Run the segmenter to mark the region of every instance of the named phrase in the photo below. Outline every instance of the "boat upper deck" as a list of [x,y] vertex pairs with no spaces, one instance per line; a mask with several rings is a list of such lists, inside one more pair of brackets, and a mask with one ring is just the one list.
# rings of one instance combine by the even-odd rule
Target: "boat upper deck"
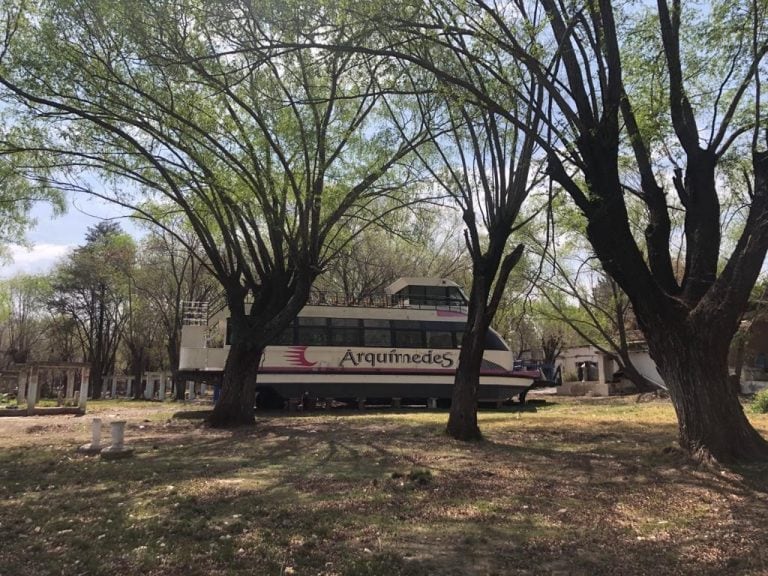
[[[319,307],[418,310],[443,312],[447,315],[465,315],[467,311],[468,299],[459,286],[451,280],[440,278],[424,278],[410,277],[399,279],[385,288],[385,292],[357,295],[330,291],[312,290],[306,305],[308,307]],[[207,303],[203,302],[185,302],[183,321],[185,325],[203,325],[211,320]]]

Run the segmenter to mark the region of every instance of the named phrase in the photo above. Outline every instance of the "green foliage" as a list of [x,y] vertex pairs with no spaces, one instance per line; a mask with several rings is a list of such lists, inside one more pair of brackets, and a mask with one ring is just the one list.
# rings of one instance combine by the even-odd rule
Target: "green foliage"
[[768,413],[768,389],[764,389],[757,393],[754,398],[752,402],[751,407],[752,411],[756,413],[764,414]]
[[49,277],[41,275],[28,275],[22,274],[0,281],[0,348],[4,353],[4,357],[0,359],[0,365],[6,365],[10,363],[23,363],[31,360],[40,359],[43,352],[40,347],[48,327],[45,308],[52,289]]
[[54,271],[53,292],[48,304],[51,310],[59,316],[74,323],[83,355],[91,364],[92,374],[101,375],[114,371],[116,352],[127,316],[129,285],[130,274],[134,265],[136,248],[133,239],[112,222],[102,222],[88,230],[85,244],[79,247]]
[[315,285],[318,290],[343,293],[349,297],[382,293],[387,285],[402,276],[427,276],[451,278],[464,286],[470,285],[467,277],[470,266],[461,238],[458,219],[450,219],[458,213],[419,208],[411,217],[403,217],[402,213],[398,214],[399,222],[389,226],[382,225],[370,227],[353,237],[349,237],[348,242],[319,278]]
[[432,473],[429,469],[423,468],[413,468],[408,475],[408,480],[416,484],[421,485],[426,485],[431,483],[433,479]]
[[[420,188],[419,176],[408,159],[413,138],[419,141],[422,123],[416,116],[403,133],[387,122],[386,84],[397,80],[389,59],[318,49],[281,49],[280,44],[311,40],[333,43],[346,29],[336,29],[334,19],[344,17],[332,6],[267,1],[258,3],[177,1],[121,2],[43,0],[33,5],[6,5],[4,15],[12,28],[0,67],[0,75],[18,90],[6,97],[14,102],[16,121],[36,126],[47,136],[46,150],[67,166],[67,177],[98,176],[110,185],[97,193],[135,208],[139,215],[163,225],[162,207],[185,216],[216,276],[232,297],[263,297],[274,308],[290,298],[296,285],[306,286],[349,239],[349,230],[355,231],[395,209]],[[20,90],[47,101],[42,107],[19,94]],[[77,180],[79,186],[90,189],[89,183]]]
[[104,221],[89,229],[86,235],[86,243],[75,250],[67,260],[58,268],[55,286],[58,293],[76,293],[86,300],[90,297],[93,290],[99,291],[117,298],[124,296],[127,285],[127,279],[135,258],[135,245],[133,239],[122,231],[117,223]]
[[27,160],[26,155],[5,155],[2,130],[0,125],[0,256],[7,243],[25,244],[25,231],[36,223],[30,213],[34,205],[39,202],[48,203],[53,209],[54,214],[59,214],[65,210],[64,199],[61,192],[49,186],[44,182],[36,182],[27,177],[24,164]]

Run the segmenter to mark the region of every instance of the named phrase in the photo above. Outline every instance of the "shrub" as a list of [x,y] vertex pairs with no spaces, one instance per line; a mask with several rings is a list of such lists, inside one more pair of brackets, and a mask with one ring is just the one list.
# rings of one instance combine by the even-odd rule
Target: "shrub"
[[413,468],[408,475],[408,479],[412,482],[419,485],[424,485],[429,484],[432,480],[432,474],[430,470],[422,468]]
[[768,389],[764,389],[756,394],[753,401],[751,405],[753,412],[763,414],[768,413]]

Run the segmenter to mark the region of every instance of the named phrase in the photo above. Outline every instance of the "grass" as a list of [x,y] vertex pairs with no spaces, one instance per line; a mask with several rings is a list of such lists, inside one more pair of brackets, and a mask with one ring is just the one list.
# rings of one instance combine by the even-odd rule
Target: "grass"
[[[676,429],[672,407],[666,402],[634,403],[634,399],[556,400],[525,410],[482,411],[479,416],[486,441],[466,445],[443,436],[446,412],[337,412],[294,415],[274,413],[261,417],[253,430],[217,431],[201,426],[206,407],[124,401],[91,402],[87,417],[60,416],[1,419],[0,429],[0,575],[87,574],[389,576],[547,574],[697,574],[768,574],[768,467],[757,466],[718,470],[693,466],[674,447]],[[92,417],[128,420],[126,442],[136,450],[133,458],[109,462],[75,453],[75,447],[88,442]],[[768,415],[749,414],[755,425],[768,436]]]

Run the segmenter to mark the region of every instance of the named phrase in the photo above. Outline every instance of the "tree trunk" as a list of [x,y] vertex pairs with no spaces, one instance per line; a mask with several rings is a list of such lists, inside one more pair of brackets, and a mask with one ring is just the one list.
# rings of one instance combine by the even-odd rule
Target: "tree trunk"
[[91,362],[90,376],[91,398],[95,400],[101,398],[101,396],[103,385],[103,374],[102,372],[103,368],[101,362]]
[[255,421],[254,412],[256,380],[258,368],[262,357],[263,349],[254,347],[246,340],[231,344],[225,367],[221,384],[221,396],[208,420],[209,424],[214,427],[229,427],[241,425],[253,425]]
[[477,408],[479,381],[479,375],[484,349],[485,331],[480,334],[475,330],[465,333],[463,340],[452,392],[452,402],[446,430],[447,434],[453,438],[466,441],[483,439],[478,425],[477,416]]
[[169,338],[167,352],[172,374],[172,380],[175,392],[175,399],[182,402],[185,398],[185,387],[184,382],[179,381],[178,375],[179,357],[179,342],[177,338]]
[[479,383],[479,377],[485,345],[485,338],[488,327],[483,321],[487,307],[486,303],[485,282],[476,274],[474,278],[466,327],[461,344],[461,349],[452,392],[452,401],[446,433],[453,438],[466,441],[482,439],[482,435],[477,422],[477,407]]
[[178,371],[174,369],[172,372],[172,382],[174,387],[175,393],[175,400],[180,401],[185,401],[185,393],[186,391],[185,382],[181,381],[178,376]]
[[133,370],[132,373],[134,379],[133,382],[133,387],[132,396],[134,400],[142,400],[144,392],[144,388],[142,385],[142,376],[144,371],[141,363],[136,365]]
[[744,462],[768,459],[768,444],[755,430],[746,417],[737,395],[729,382],[727,361],[729,336],[726,332],[715,334],[713,330],[705,331],[698,329],[678,329],[672,326],[665,326],[661,331],[655,330],[647,332],[648,342],[653,357],[668,389],[677,415],[679,430],[679,440],[681,447],[699,461],[725,463]]

